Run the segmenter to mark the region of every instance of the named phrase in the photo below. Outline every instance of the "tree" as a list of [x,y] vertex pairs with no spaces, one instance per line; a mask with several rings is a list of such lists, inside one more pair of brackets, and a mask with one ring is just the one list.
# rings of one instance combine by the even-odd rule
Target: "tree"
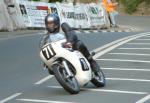
[[124,5],[125,9],[126,12],[130,14],[131,14],[136,11],[138,6],[142,3],[144,2],[145,3],[145,7],[148,7],[150,4],[150,0],[117,0],[117,2],[122,3]]

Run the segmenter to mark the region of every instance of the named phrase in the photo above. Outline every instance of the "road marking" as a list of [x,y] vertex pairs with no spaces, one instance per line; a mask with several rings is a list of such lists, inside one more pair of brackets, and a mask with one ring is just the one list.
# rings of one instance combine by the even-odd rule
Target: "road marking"
[[150,80],[144,79],[136,79],[124,78],[107,78],[105,79],[110,80],[123,81],[128,81],[141,82],[150,82]]
[[50,88],[55,88],[59,89],[60,88],[64,88],[60,86],[46,86]]
[[17,93],[15,94],[14,94],[0,101],[0,103],[4,103],[9,101],[13,99],[22,94],[23,93]]
[[147,41],[148,40],[149,42],[150,39],[135,39],[140,41],[143,40]]
[[101,68],[104,70],[113,70],[126,71],[137,71],[150,72],[150,69],[137,69],[125,68]]
[[150,63],[150,61],[146,61],[138,60],[131,60],[119,59],[97,59],[95,60],[106,61],[110,61],[119,62],[117,61],[122,62],[132,62],[145,63]]
[[100,47],[93,50],[94,52],[98,52],[109,47],[113,45],[126,39],[132,36],[127,36],[129,37],[125,37],[114,41],[104,45]]
[[129,50],[150,50],[150,48],[119,48],[117,49]]
[[[85,88],[81,88],[81,90],[93,91],[102,92],[106,92],[117,93],[130,94],[149,94],[146,92],[142,92],[128,91],[116,90],[102,89],[91,89]],[[53,88],[61,88],[63,87],[57,86],[48,86],[46,87]]]
[[106,92],[117,93],[130,94],[138,94],[136,95],[141,94],[139,95],[144,94],[149,94],[146,92],[140,92],[128,91],[114,90],[100,89],[82,89],[82,90],[95,91],[102,92]]
[[150,45],[150,43],[127,43],[125,44],[132,45]]
[[23,101],[30,102],[43,103],[76,103],[74,102],[68,102],[56,101],[43,100],[35,99],[17,99],[15,100]]
[[148,95],[146,96],[135,103],[143,103],[150,99],[150,95]]
[[132,36],[130,36],[127,38],[126,38],[122,41],[117,43],[112,46],[111,46],[104,50],[96,54],[93,58],[95,59],[101,56],[114,49],[128,42],[141,37],[145,36],[150,35],[150,31],[149,33],[144,33]]
[[0,38],[0,40],[6,40],[18,38],[24,37],[28,37],[38,35],[42,35],[44,33],[42,32],[39,32],[35,33],[31,33],[19,35],[15,35],[9,36],[2,38]]
[[136,56],[134,55],[139,56],[150,56],[150,54],[144,54],[132,53],[109,53],[107,54],[116,55],[129,55],[132,56],[130,55]]
[[41,84],[53,77],[53,75],[50,75],[46,77],[35,83],[33,84],[37,85]]
[[[109,47],[118,43],[125,40],[135,36],[138,36],[139,34],[131,36],[130,36],[119,39],[104,45],[100,47],[93,50],[94,52],[98,52]],[[145,34],[144,32],[143,34]],[[141,34],[140,33],[140,35],[141,35]]]

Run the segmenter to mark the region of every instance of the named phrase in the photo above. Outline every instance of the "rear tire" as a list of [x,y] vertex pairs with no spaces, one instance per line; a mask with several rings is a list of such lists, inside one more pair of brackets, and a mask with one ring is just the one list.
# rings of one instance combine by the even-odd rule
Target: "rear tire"
[[55,76],[57,80],[63,88],[71,94],[78,94],[80,90],[78,83],[75,77],[74,76],[72,77],[67,78],[67,76],[65,68],[60,67],[60,65],[56,64],[54,64],[53,67],[53,71]]

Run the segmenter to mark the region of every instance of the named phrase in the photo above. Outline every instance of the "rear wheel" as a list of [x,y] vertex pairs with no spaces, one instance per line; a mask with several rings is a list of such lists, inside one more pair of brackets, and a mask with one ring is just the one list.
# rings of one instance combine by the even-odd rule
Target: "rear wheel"
[[105,76],[103,72],[100,68],[100,67],[97,63],[96,61],[92,62],[95,64],[93,64],[96,69],[95,73],[94,71],[94,76],[92,80],[91,81],[95,86],[100,87],[104,87],[106,83]]
[[74,70],[73,66],[69,66],[70,71],[73,75],[73,76],[70,77],[70,75],[69,77],[64,67],[60,66],[62,64],[58,65],[60,64],[54,64],[53,67],[53,71],[55,76],[57,80],[63,88],[67,91],[72,94],[76,94],[79,93],[80,90],[79,87],[78,83],[73,73],[72,70]]

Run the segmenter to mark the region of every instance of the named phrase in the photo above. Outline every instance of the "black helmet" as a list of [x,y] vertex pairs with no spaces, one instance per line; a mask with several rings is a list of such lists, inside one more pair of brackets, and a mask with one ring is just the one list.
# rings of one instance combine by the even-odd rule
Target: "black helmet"
[[49,32],[50,33],[55,33],[59,32],[60,24],[60,20],[58,15],[54,13],[50,13],[52,14],[48,14],[45,18],[45,24],[46,28]]

